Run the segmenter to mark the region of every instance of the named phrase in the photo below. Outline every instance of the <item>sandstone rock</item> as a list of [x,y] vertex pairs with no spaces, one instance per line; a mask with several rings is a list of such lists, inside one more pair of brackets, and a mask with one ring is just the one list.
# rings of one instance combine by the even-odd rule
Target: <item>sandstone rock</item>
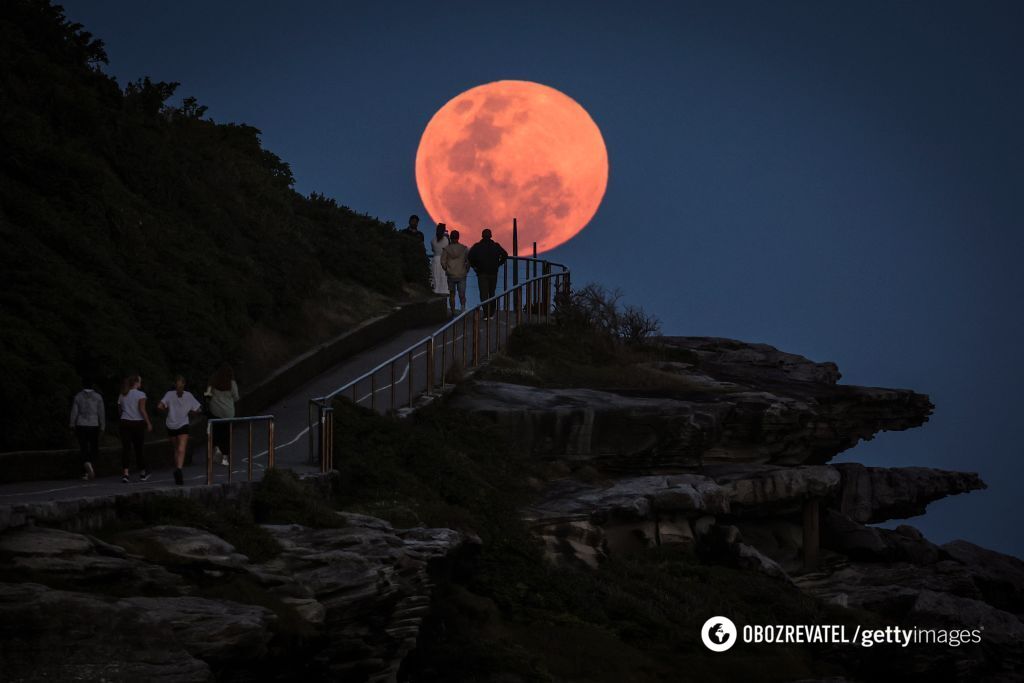
[[947,555],[964,566],[978,587],[985,601],[1024,619],[1024,561],[1015,557],[989,550],[963,540],[958,540],[942,545],[941,550]]
[[[687,390],[640,390],[612,392],[586,389],[550,389],[498,382],[476,381],[463,384],[450,400],[454,408],[484,414],[499,424],[513,440],[537,454],[588,460],[623,469],[678,466],[706,462],[797,464],[820,464],[882,430],[903,430],[925,422],[933,407],[927,397],[905,390],[835,385],[833,369],[768,348],[707,351],[705,342],[693,342],[710,355],[694,373],[696,383]],[[677,366],[672,371],[685,374],[687,369]],[[750,359],[764,359],[751,365]]]
[[722,489],[729,502],[729,509],[733,514],[754,513],[760,516],[770,513],[777,514],[799,510],[805,500],[826,497],[839,485],[840,475],[830,466],[779,467],[750,465],[742,466],[722,466],[708,465],[704,470]]
[[837,502],[839,510],[855,521],[863,523],[875,523],[897,518],[905,518],[923,514],[929,503],[947,496],[986,488],[985,484],[977,474],[918,467],[890,468],[869,467],[856,463],[844,463],[833,466],[840,472],[842,479]]
[[146,621],[169,627],[174,637],[192,656],[214,664],[226,664],[232,662],[246,664],[263,656],[271,636],[269,629],[276,616],[268,609],[252,605],[244,605],[223,600],[215,600],[192,597],[172,597],[156,598],[134,597],[119,601],[138,610]]
[[0,580],[43,582],[53,587],[71,589],[94,588],[122,593],[135,592],[166,592],[175,593],[185,589],[181,578],[163,568],[129,556],[122,548],[104,543],[86,535],[42,527],[28,526],[10,530],[0,535]]
[[190,565],[214,569],[223,568],[235,570],[240,568],[248,562],[248,558],[236,552],[232,545],[211,533],[190,527],[168,526],[155,526],[120,534],[115,539],[117,543],[134,552],[159,562],[174,565]]
[[18,584],[0,584],[0,670],[5,680],[24,680],[193,681],[212,681],[212,674],[208,665],[191,654],[179,643],[171,629],[161,622],[152,620],[134,604],[75,592],[52,590],[39,584],[22,583]]
[[295,525],[271,525],[265,527],[284,548],[280,555],[261,566],[260,571],[271,576],[290,576],[293,582],[269,589],[296,604],[301,599],[308,610],[306,620],[322,622],[326,645],[318,657],[328,669],[324,676],[345,680],[393,680],[404,658],[415,645],[421,623],[428,611],[432,586],[428,570],[432,563],[442,560],[474,540],[448,529],[395,530],[382,520],[356,515],[345,515],[347,526],[335,529],[312,529]]

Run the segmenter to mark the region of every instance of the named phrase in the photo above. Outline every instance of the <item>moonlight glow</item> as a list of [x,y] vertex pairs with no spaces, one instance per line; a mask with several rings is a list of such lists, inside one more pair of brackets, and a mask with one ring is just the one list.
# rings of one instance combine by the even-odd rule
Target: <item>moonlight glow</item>
[[604,141],[596,124],[577,102],[553,88],[527,81],[499,81],[472,88],[447,102],[431,119],[422,136],[416,156],[416,179],[421,198],[432,219],[464,234],[463,242],[469,244],[479,239],[481,228],[492,228],[495,238],[511,251],[512,217],[518,218],[521,253],[535,240],[539,251],[551,250],[579,233],[595,215],[605,192],[608,178],[608,159]]

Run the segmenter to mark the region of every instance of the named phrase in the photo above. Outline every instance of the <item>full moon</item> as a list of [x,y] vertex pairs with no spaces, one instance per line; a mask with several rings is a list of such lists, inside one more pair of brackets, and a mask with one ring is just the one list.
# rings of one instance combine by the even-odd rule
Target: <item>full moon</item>
[[462,242],[469,245],[479,239],[482,228],[491,228],[495,239],[512,253],[512,218],[518,219],[520,254],[527,255],[532,241],[537,241],[538,252],[554,249],[580,232],[594,216],[604,196],[608,178],[608,157],[603,138],[595,122],[578,103],[558,90],[529,81],[498,81],[474,87],[451,99],[432,117],[422,135],[415,160],[416,181],[423,202],[431,218],[463,233]]

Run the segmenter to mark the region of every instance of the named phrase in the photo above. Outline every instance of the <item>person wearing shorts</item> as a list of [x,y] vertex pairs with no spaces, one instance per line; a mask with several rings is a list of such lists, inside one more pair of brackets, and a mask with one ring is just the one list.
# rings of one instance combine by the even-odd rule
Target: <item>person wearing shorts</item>
[[158,410],[167,413],[166,424],[170,441],[174,450],[175,467],[174,474],[174,480],[177,485],[183,485],[183,478],[182,469],[185,457],[189,435],[189,424],[192,416],[200,412],[201,406],[198,400],[189,392],[185,390],[185,378],[181,375],[177,375],[175,379],[175,388],[165,394],[158,404]]
[[460,232],[453,229],[449,236],[449,244],[445,246],[441,254],[441,265],[447,276],[449,293],[449,303],[451,312],[455,313],[455,297],[458,292],[461,309],[466,310],[466,284],[469,267],[468,258],[468,248],[459,242]]

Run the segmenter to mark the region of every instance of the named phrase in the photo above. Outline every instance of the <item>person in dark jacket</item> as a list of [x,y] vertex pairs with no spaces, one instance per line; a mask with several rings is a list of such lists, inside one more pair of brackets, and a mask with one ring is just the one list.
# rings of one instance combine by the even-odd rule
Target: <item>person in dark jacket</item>
[[[483,229],[482,234],[482,239],[471,247],[468,254],[468,262],[477,274],[479,293],[481,301],[492,298],[495,294],[499,267],[506,261],[508,255],[505,249],[499,244],[492,240],[492,233],[490,229]],[[485,316],[489,317],[494,315],[497,305],[493,302],[485,308]]]

